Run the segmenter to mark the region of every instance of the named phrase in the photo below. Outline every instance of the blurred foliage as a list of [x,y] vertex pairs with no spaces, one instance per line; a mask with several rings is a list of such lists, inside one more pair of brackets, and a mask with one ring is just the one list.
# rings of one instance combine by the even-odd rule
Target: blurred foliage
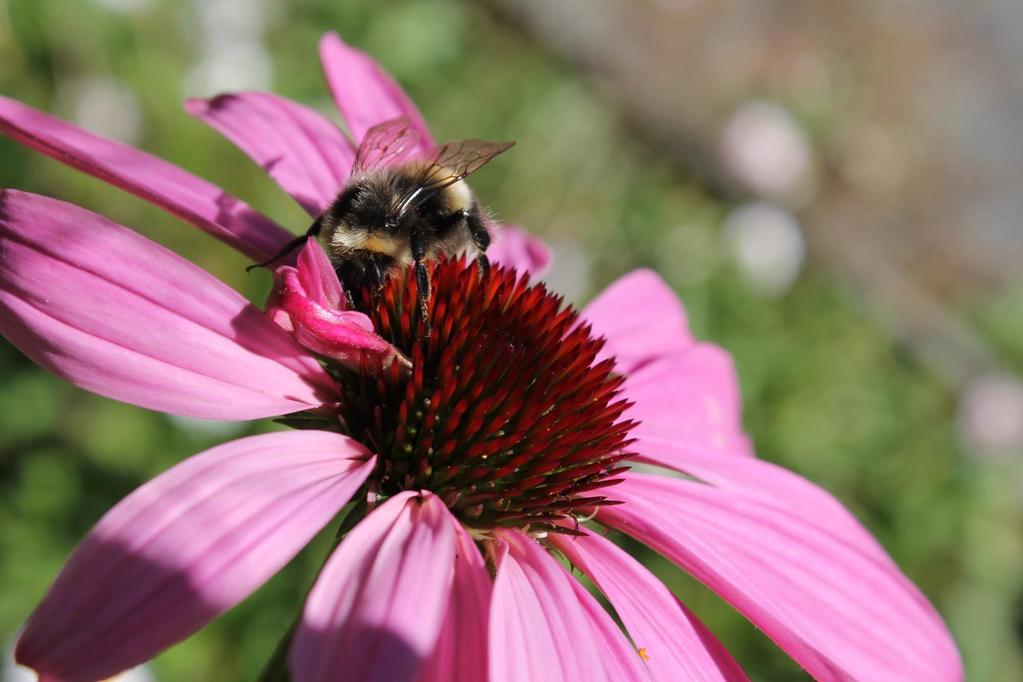
[[[616,277],[638,266],[654,266],[679,290],[698,336],[721,344],[734,354],[744,390],[746,423],[761,457],[793,469],[834,492],[875,533],[903,568],[945,615],[962,647],[972,679],[1012,679],[1020,672],[1020,474],[1016,462],[980,462],[960,450],[955,433],[956,398],[868,320],[858,296],[831,273],[811,268],[784,297],[765,300],[728,263],[719,228],[728,207],[705,194],[632,132],[602,95],[600,82],[589,82],[477,4],[450,0],[342,3],[296,0],[287,4],[253,3],[265,13],[264,45],[272,60],[274,90],[328,112],[330,104],[315,55],[318,36],[331,28],[380,59],[410,91],[439,138],[470,137],[519,140],[519,147],[474,179],[475,188],[502,218],[544,234],[580,268],[551,277],[584,301]],[[141,482],[192,453],[268,425],[220,425],[171,418],[89,395],[45,374],[6,343],[0,343],[0,635],[11,639],[80,537],[102,513]],[[197,4],[155,0],[74,2],[67,0],[0,0],[0,92],[64,117],[74,117],[67,86],[82,78],[112,78],[135,97],[140,112],[137,145],[222,185],[298,232],[309,220],[245,156],[180,110],[185,93],[186,73],[202,48]],[[330,542],[322,537],[252,598],[156,661],[155,672],[162,679],[251,680],[289,623]],[[244,259],[196,230],[140,201],[0,138],[0,186],[16,187],[78,203],[136,229],[193,260],[258,302],[266,295],[268,276],[243,273]],[[663,559],[634,546],[718,635],[755,679],[788,679],[802,676],[784,654],[728,607]],[[1018,296],[976,305],[975,320],[1020,367],[1023,363]],[[821,117],[838,115],[837,108],[817,105]]]

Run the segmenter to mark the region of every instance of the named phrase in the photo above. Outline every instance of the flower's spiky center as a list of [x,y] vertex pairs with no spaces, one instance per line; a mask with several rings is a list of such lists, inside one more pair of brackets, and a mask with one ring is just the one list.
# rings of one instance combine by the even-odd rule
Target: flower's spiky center
[[381,372],[346,372],[342,379],[341,421],[346,431],[378,453],[377,492],[387,495],[406,489],[429,490],[437,494],[466,525],[484,530],[498,526],[528,527],[531,531],[564,530],[563,521],[591,513],[596,506],[608,503],[599,490],[620,480],[633,422],[619,420],[628,403],[617,398],[622,378],[613,374],[613,360],[595,361],[603,344],[561,299],[507,269],[496,267],[483,277],[462,259],[435,264],[431,276],[433,292],[428,309],[433,328],[428,337],[418,309],[414,277],[393,277],[376,297],[366,293],[362,302],[380,334],[413,360],[411,372],[396,362]]

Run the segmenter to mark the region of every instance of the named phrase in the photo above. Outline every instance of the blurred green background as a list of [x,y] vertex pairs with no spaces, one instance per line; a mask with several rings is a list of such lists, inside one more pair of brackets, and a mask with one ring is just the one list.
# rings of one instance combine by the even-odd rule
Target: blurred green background
[[[527,226],[553,243],[557,260],[549,282],[580,305],[630,268],[653,266],[679,291],[698,337],[719,343],[734,355],[742,383],[746,424],[761,457],[789,467],[835,493],[879,539],[944,615],[959,642],[971,679],[1023,679],[1020,430],[1022,390],[1014,373],[1023,369],[1023,289],[1017,271],[1000,262],[951,268],[944,276],[921,264],[938,246],[889,261],[902,245],[918,243],[921,233],[891,229],[879,243],[857,227],[837,243],[822,226],[849,196],[873,208],[879,203],[852,180],[877,178],[901,162],[916,183],[931,167],[893,142],[905,142],[897,127],[888,132],[887,156],[856,176],[841,163],[864,150],[849,131],[871,116],[863,103],[885,110],[896,88],[874,63],[905,53],[883,49],[914,36],[882,37],[876,47],[817,46],[815,66],[826,77],[785,79],[772,70],[749,72],[741,56],[700,55],[700,43],[689,43],[689,62],[651,66],[651,78],[674,74],[677,91],[664,109],[636,111],[644,96],[623,86],[624,75],[549,29],[529,9],[508,11],[509,3],[447,0],[318,2],[118,0],[0,0],[0,92],[147,150],[223,186],[298,232],[309,224],[305,215],[238,150],[181,111],[182,98],[227,89],[271,89],[327,112],[332,108],[317,64],[316,40],[329,29],[378,57],[411,93],[439,138],[476,137],[519,140],[516,149],[473,179],[476,191],[501,219]],[[0,640],[9,643],[76,543],[105,510],[143,481],[192,453],[270,425],[225,425],[172,418],[91,396],[44,373],[6,343],[0,341]],[[261,303],[270,283],[266,273],[244,274],[245,259],[195,229],[119,191],[35,154],[0,138],[0,185],[46,194],[88,207],[167,245]],[[327,547],[323,537],[255,596],[150,665],[160,680],[253,680],[297,606]],[[800,679],[802,675],[786,656],[725,605],[660,559],[636,547],[735,654],[754,679]],[[765,7],[734,20],[763,28],[749,45],[790,50],[793,36],[777,30],[801,21]],[[665,11],[689,31],[712,10],[701,4],[698,18],[669,3],[641,3],[631,18],[651,21]],[[886,204],[897,225],[920,219],[895,200],[927,201],[896,186]],[[752,160],[776,158],[780,168],[766,168],[767,186],[742,163],[743,148],[767,144]],[[937,322],[925,333],[908,323],[921,294]],[[858,264],[888,263],[893,276],[875,277]],[[888,131],[882,116],[862,144]],[[594,3],[591,12],[612,16],[614,3]],[[913,121],[893,106],[892,125]]]

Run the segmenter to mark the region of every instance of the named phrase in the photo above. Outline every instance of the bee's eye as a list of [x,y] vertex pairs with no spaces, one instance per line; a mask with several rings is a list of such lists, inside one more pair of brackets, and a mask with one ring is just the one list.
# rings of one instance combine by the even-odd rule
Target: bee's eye
[[392,229],[396,227],[397,225],[397,221],[393,219],[387,219],[384,223],[384,228],[387,229]]

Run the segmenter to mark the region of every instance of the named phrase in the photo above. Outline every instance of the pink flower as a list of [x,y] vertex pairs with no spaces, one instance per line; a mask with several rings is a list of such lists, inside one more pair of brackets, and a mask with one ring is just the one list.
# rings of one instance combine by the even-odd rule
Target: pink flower
[[[200,453],[139,488],[109,512],[83,540],[28,623],[17,647],[17,658],[48,680],[95,680],[131,667],[199,629],[261,585],[353,500],[368,511],[329,558],[306,602],[290,648],[293,680],[732,680],[746,677],[715,637],[642,565],[584,521],[627,533],[679,564],[738,609],[817,679],[956,680],[962,675],[957,651],[939,616],[856,520],[830,495],[795,475],[755,458],[741,427],[737,385],[728,355],[691,337],[682,307],[656,274],[641,270],[619,280],[578,315],[513,270],[540,266],[543,249],[515,230],[505,229],[505,250],[490,253],[505,264],[483,279],[457,261],[436,265],[432,335],[424,337],[415,314],[414,282],[390,281],[376,309],[346,310],[336,278],[315,242],[307,245],[293,266],[279,268],[268,316],[213,277],[145,238],[83,209],[40,196],[5,189],[0,196],[0,332],[45,368],[90,391],[152,409],[205,418],[252,419],[299,412],[320,428],[244,438]],[[292,235],[235,198],[161,160],[89,134],[11,100],[0,99],[0,129],[24,143],[152,201],[259,260],[271,257]],[[354,150],[334,127],[306,107],[269,94],[247,92],[187,106],[239,144],[312,214],[318,213],[346,181]],[[329,34],[320,45],[328,80],[355,140],[380,121],[407,115],[431,141],[420,114],[378,65]],[[598,586],[620,617],[627,634],[551,553],[559,552]],[[684,478],[624,472],[628,458],[684,473]]]

